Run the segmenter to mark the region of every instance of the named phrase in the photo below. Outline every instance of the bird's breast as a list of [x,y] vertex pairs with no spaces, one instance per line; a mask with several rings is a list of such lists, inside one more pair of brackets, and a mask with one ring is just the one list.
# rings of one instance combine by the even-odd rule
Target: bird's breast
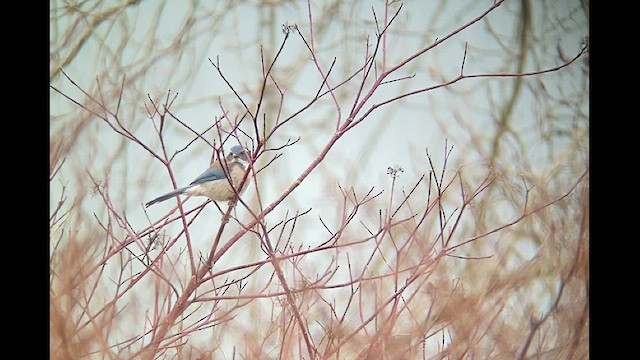
[[[232,200],[235,196],[235,192],[227,178],[223,178],[217,180],[201,183],[192,187],[184,192],[191,194],[191,195],[204,196],[214,201],[227,201]],[[236,187],[239,185],[244,176],[244,170],[242,166],[233,166],[230,170],[231,179]],[[246,188],[248,181],[244,184],[243,189],[236,190],[240,193]]]

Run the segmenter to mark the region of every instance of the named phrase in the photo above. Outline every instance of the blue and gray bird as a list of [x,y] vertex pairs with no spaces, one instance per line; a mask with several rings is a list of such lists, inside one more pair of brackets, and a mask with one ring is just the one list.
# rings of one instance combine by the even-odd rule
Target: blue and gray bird
[[[226,167],[224,170],[219,160],[216,160],[213,165],[199,176],[187,186],[175,190],[160,196],[146,203],[146,207],[182,194],[197,196],[204,196],[214,201],[229,201],[233,199],[245,189],[249,181],[245,181],[242,189],[238,188],[243,178],[249,162],[248,163],[247,151],[241,146],[237,145],[232,147],[230,152],[225,159]],[[230,175],[230,179],[227,178],[225,171]],[[233,188],[230,184],[233,183]]]

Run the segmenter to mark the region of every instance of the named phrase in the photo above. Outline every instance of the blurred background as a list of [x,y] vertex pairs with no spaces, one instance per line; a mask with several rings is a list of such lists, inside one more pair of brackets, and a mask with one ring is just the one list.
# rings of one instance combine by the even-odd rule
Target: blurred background
[[[178,186],[186,185],[208,167],[213,153],[210,143],[221,144],[214,123],[230,132],[237,123],[242,135],[223,144],[225,150],[239,142],[253,149],[258,142],[254,124],[273,132],[255,166],[266,166],[242,197],[248,208],[238,207],[234,215],[241,224],[280,197],[329,145],[330,151],[296,189],[262,220],[286,255],[330,241],[354,204],[368,193],[379,194],[360,208],[337,242],[352,245],[293,257],[285,267],[293,286],[334,272],[319,289],[299,297],[312,341],[328,358],[509,358],[538,355],[544,358],[588,358],[588,268],[589,66],[587,53],[565,67],[588,45],[589,1],[506,1],[466,28],[492,6],[491,1],[161,1],[50,1],[50,226],[51,358],[132,357],[153,338],[153,325],[166,314],[191,277],[180,220],[158,227],[156,222],[177,206],[174,199],[145,209],[143,203],[174,188],[168,170],[154,154],[167,154]],[[157,354],[158,358],[309,358],[298,333],[287,342],[289,312],[279,296],[243,299],[242,294],[265,294],[282,290],[268,264],[261,268],[244,267],[206,288],[211,297],[225,281],[245,281],[224,293],[234,299],[195,303],[172,330],[177,342]],[[162,238],[179,240],[164,252],[155,247],[150,256],[166,257],[163,275],[139,276],[146,267],[134,260],[146,251],[139,246],[115,255],[108,252],[137,232],[154,224]],[[265,260],[264,243],[269,234],[257,230],[241,238],[214,264],[218,271]],[[211,203],[195,216],[188,216],[191,249],[199,258],[208,254],[220,224],[220,211]],[[428,213],[424,221],[411,220],[365,243],[395,209],[403,220]],[[362,121],[333,143],[336,128],[345,122],[355,105],[364,105],[355,117]],[[418,268],[425,275],[401,295],[391,295]],[[161,119],[152,106],[170,103],[170,113],[162,121],[162,144],[157,131]],[[390,295],[406,308],[374,312]],[[395,310],[385,346],[379,347],[383,324]],[[451,185],[437,203],[438,180]],[[409,60],[378,84],[377,75]],[[355,273],[367,275],[352,285],[334,288],[328,285],[350,283]],[[191,197],[184,208],[194,209],[205,200]],[[427,52],[421,51],[459,29],[463,29]],[[243,227],[232,221],[224,234],[231,235]],[[370,56],[374,64],[367,76],[361,70]],[[198,320],[215,312],[226,314],[199,324]],[[481,75],[438,87],[462,75]],[[393,17],[382,41],[376,36]],[[286,224],[297,212],[306,214]],[[367,322],[370,313],[382,318]],[[331,86],[337,89],[319,98]],[[264,75],[273,63],[267,82]]]

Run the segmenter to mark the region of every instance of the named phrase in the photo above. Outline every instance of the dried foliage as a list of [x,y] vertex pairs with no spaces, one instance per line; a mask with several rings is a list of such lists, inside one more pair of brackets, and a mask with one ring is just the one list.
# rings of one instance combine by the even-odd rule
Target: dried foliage
[[[401,22],[414,4],[387,1],[362,14],[339,2],[264,1],[256,5],[231,1],[214,5],[192,2],[174,37],[160,37],[176,4],[152,5],[136,1],[106,4],[100,2],[52,3],[50,177],[50,357],[56,359],[586,359],[589,351],[589,269],[588,70],[586,41],[568,56],[564,47],[550,45],[561,23],[568,34],[587,30],[588,3],[567,9],[553,2],[499,1],[450,9],[445,1],[434,5],[425,29],[406,29]],[[236,202],[222,204],[181,197],[145,211],[141,203],[153,196],[159,183],[166,189],[183,185],[185,169],[216,158],[238,142],[251,150],[248,191]],[[412,132],[393,113],[406,106],[441,129],[442,148],[421,144],[409,163],[388,165],[385,187],[341,165],[341,156],[379,157],[387,150],[375,146],[386,131]],[[228,51],[262,75],[247,79],[227,67],[231,54],[211,58],[209,46],[221,24],[254,5],[266,34],[261,43],[229,38]],[[477,71],[476,58],[496,56],[471,42],[464,42],[458,57],[435,70],[428,57],[470,29],[486,33],[504,53],[491,68]],[[194,64],[206,58],[207,76],[225,86],[225,96],[180,95],[170,88],[190,88],[190,82],[202,75]],[[275,25],[274,13],[284,9],[304,14],[305,23]],[[343,143],[371,134],[366,126],[378,127],[369,140],[370,146],[344,155]],[[507,38],[493,19],[500,14],[518,20],[516,37]],[[297,197],[307,185],[320,194],[321,203],[301,203]],[[191,121],[189,109],[209,103],[210,118]],[[391,51],[410,37],[422,44],[403,53]],[[432,30],[447,10],[459,23]],[[344,30],[356,25],[374,34],[363,38]],[[480,110],[466,97],[480,95],[488,109]],[[79,62],[95,71],[87,80],[77,70]],[[329,43],[336,30],[344,37],[342,44]],[[297,151],[312,155],[310,161],[298,163]],[[133,36],[141,27],[150,35],[143,41]],[[440,104],[437,92],[447,92],[450,104]],[[532,106],[539,122],[525,123]],[[553,25],[540,20],[540,15],[553,13]],[[243,58],[245,50],[259,56]],[[483,127],[474,113],[486,118]],[[355,43],[359,50],[344,51]]]

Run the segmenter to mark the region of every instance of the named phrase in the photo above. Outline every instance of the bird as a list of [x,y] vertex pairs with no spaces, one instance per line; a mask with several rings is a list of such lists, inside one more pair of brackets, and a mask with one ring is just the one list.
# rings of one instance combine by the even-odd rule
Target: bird
[[[224,169],[218,159],[210,167],[188,185],[177,189],[160,196],[146,203],[145,207],[167,200],[178,195],[184,194],[196,196],[204,196],[214,201],[231,201],[246,188],[248,181],[245,181],[242,190],[239,187],[249,163],[246,149],[239,145],[231,147],[229,154],[225,158],[226,167]],[[226,174],[230,175],[231,181],[227,178]],[[233,188],[230,184],[233,183]]]

